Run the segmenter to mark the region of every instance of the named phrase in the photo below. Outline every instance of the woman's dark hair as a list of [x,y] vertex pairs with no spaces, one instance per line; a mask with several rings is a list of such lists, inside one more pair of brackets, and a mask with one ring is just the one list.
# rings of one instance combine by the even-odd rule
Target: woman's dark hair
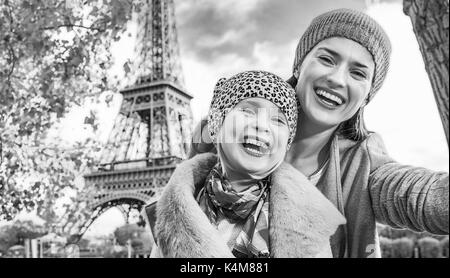
[[[337,132],[345,138],[350,139],[354,141],[361,141],[367,138],[369,132],[366,127],[363,116],[365,103],[358,111],[355,115],[348,120],[340,124]],[[294,76],[293,76],[286,81],[289,84],[295,89],[299,80]]]

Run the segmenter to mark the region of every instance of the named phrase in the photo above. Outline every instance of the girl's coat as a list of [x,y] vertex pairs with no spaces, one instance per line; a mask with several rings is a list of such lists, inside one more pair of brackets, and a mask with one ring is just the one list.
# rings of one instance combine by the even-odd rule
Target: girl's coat
[[[335,206],[298,171],[288,164],[284,163],[273,173],[269,203],[269,218],[270,248],[272,257],[291,257],[295,258],[312,257],[331,257],[330,236],[334,234],[338,226],[345,223],[345,219]],[[210,153],[198,155],[178,165],[157,205],[156,214],[155,240],[158,246],[156,251],[152,252],[154,256],[167,257],[233,257],[225,241],[203,212],[194,197],[203,186],[208,174],[217,162],[217,156]]]

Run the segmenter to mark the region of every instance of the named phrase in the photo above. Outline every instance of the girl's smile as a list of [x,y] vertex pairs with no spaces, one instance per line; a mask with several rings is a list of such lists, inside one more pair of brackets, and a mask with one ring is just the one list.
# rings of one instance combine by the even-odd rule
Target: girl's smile
[[249,154],[256,157],[261,157],[270,153],[271,149],[271,145],[270,141],[269,141],[257,136],[250,136],[246,135],[248,136],[244,136],[244,139],[242,144],[241,144],[245,151]]

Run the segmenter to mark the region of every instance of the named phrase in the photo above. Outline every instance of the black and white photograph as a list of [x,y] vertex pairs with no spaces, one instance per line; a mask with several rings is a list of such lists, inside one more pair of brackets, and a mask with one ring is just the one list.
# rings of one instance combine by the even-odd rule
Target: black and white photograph
[[[201,273],[209,275],[226,272],[270,273],[272,258],[449,258],[449,0],[32,0],[0,0],[0,263],[15,258],[141,258],[152,263],[164,258],[184,259],[170,270],[176,273]],[[222,258],[226,264],[200,264],[196,259]],[[257,259],[247,264],[232,259]]]

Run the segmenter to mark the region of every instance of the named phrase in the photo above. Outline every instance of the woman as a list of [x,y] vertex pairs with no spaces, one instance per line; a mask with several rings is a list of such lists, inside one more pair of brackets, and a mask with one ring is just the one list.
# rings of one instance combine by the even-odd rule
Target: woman
[[218,155],[210,154],[199,155],[180,164],[175,171],[165,189],[158,203],[156,211],[156,222],[153,229],[157,246],[153,251],[153,257],[228,257],[247,258],[270,257],[331,257],[330,237],[345,220],[342,214],[299,172],[283,161],[295,135],[297,120],[298,108],[294,90],[282,79],[270,73],[262,71],[250,71],[238,74],[227,80],[222,78],[216,85],[208,120],[209,133],[218,151]]
[[[288,81],[295,89],[301,105],[296,136],[285,160],[308,177],[317,187],[339,210],[346,218],[347,224],[341,227],[333,236],[331,242],[334,257],[381,257],[376,229],[376,221],[396,228],[405,228],[417,231],[426,231],[436,234],[449,234],[449,180],[448,173],[436,172],[423,168],[401,165],[389,156],[379,135],[367,131],[364,124],[363,114],[364,108],[374,96],[381,86],[387,73],[391,49],[389,39],[383,30],[372,18],[361,12],[345,9],[339,9],[321,15],[314,19],[301,38],[297,48],[292,77]],[[199,143],[194,149],[205,148]]]

